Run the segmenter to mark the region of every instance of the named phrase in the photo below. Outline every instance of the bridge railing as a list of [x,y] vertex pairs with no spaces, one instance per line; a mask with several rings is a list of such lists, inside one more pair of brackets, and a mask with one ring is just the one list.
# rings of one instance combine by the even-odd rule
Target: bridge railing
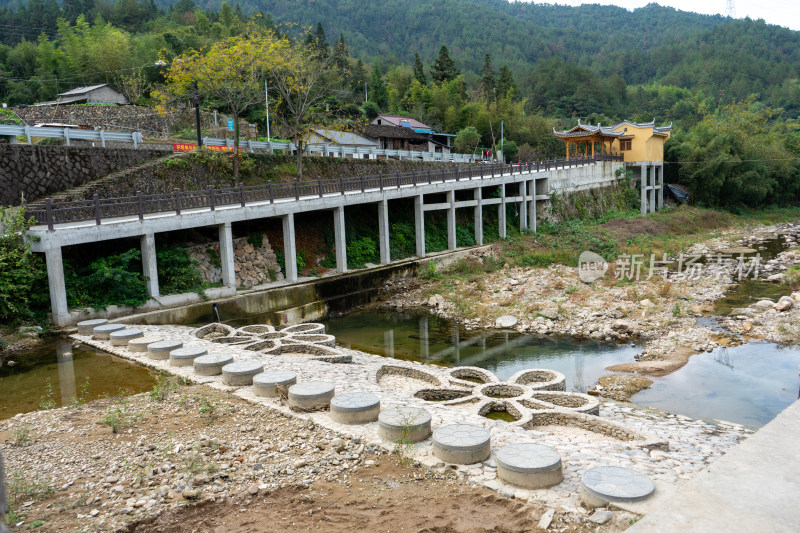
[[70,146],[72,140],[81,140],[99,142],[104,148],[107,142],[122,142],[133,143],[136,148],[142,141],[142,134],[138,132],[105,131],[104,129],[92,130],[63,127],[38,127],[27,125],[8,125],[0,124],[0,136],[26,136],[29,145],[32,137],[52,138],[65,139],[66,145]]
[[554,159],[518,164],[474,164],[441,169],[311,180],[248,186],[243,185],[214,189],[187,191],[174,190],[170,193],[146,194],[138,193],[134,196],[102,198],[95,194],[92,199],[66,202],[52,202],[49,198],[43,203],[35,203],[27,206],[27,216],[37,224],[46,224],[51,231],[56,224],[94,220],[98,226],[105,219],[137,216],[141,221],[146,214],[173,213],[180,215],[182,211],[201,208],[213,210],[223,206],[245,206],[256,203],[271,203],[304,197],[363,192],[468,179],[518,174],[527,172],[566,168],[594,163],[600,161],[623,161],[623,156],[602,154],[593,158]]

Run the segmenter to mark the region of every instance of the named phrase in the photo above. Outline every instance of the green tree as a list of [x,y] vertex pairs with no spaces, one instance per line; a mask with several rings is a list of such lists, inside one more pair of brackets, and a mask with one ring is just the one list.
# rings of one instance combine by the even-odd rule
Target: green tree
[[504,158],[505,162],[512,162],[519,152],[519,148],[517,144],[513,141],[504,138],[501,144]]
[[321,23],[322,22],[318,22],[314,35],[313,40],[315,46],[317,50],[321,57],[327,57],[330,52],[330,47],[326,37],[324,29]]
[[377,63],[375,63],[369,81],[369,92],[370,98],[381,110],[386,109],[388,102],[388,95],[386,86],[383,80],[381,71]]
[[25,208],[10,208],[0,207],[0,269],[0,323],[15,323],[33,318],[35,310],[44,308],[47,300],[47,292],[40,289],[47,286],[45,265],[39,256],[31,252],[29,246],[23,237],[29,226],[25,218]]
[[490,55],[487,53],[484,58],[484,64],[481,71],[481,78],[479,84],[479,95],[488,103],[494,101],[496,97],[497,81],[494,69],[492,68]]
[[427,85],[427,79],[424,71],[424,67],[420,58],[419,53],[415,53],[415,59],[413,69],[414,78],[422,85]]
[[481,140],[481,135],[474,126],[467,126],[461,130],[456,134],[454,146],[457,152],[464,153],[473,153]]
[[456,67],[455,63],[450,57],[448,48],[444,45],[442,45],[438,55],[430,69],[432,79],[434,83],[441,84],[452,80],[459,76],[460,72]]
[[505,65],[500,69],[497,84],[497,92],[498,98],[502,98],[512,96],[516,93],[517,89],[515,80],[511,71],[507,65]]

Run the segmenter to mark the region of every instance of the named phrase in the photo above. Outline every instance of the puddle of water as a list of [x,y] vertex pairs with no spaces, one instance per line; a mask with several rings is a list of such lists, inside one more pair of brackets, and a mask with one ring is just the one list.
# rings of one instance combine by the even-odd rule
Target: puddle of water
[[[90,401],[105,395],[115,395],[123,391],[129,394],[135,394],[152,389],[156,378],[148,369],[89,347],[72,348],[72,343],[69,339],[56,338],[49,341],[43,346],[7,357],[7,360],[14,360],[17,364],[11,368],[4,364],[0,369],[0,419],[10,418],[16,414],[38,410],[43,399],[48,399],[47,386],[48,378],[52,386],[52,394],[49,398],[59,407],[69,405],[79,395],[84,396],[82,388],[86,388],[86,400]],[[88,386],[84,385],[88,377]]]
[[433,316],[423,310],[390,312],[370,309],[326,320],[327,332],[335,336],[338,344],[365,352],[401,359],[422,361],[447,366],[477,366],[492,371],[500,380],[505,380],[518,371],[530,368],[544,368],[556,370],[566,375],[567,389],[584,392],[601,376],[608,373],[603,369],[611,365],[633,361],[637,348],[613,343],[581,342],[568,338],[542,338],[510,332],[467,331],[450,321]]
[[498,420],[508,422],[512,422],[517,421],[515,417],[506,411],[492,411],[483,416],[489,419],[494,420]]
[[800,388],[798,369],[800,362],[800,350],[779,347],[768,343],[752,343],[732,348],[719,348],[713,352],[694,355],[681,370],[661,378],[653,378],[655,382],[651,387],[635,395],[631,400],[637,403],[680,413],[688,416],[712,418],[734,422],[754,427],[760,427],[771,420],[786,407],[798,399]]
[[766,298],[776,301],[782,296],[789,295],[791,291],[788,285],[784,284],[755,280],[746,280],[739,283],[732,289],[725,293],[724,297],[716,301],[712,314],[724,316],[730,314],[733,309],[738,308],[747,307],[760,300]]

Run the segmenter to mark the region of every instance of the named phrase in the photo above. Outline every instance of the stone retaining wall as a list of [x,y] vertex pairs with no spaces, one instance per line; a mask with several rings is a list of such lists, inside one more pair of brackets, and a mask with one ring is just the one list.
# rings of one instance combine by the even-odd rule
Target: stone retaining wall
[[[266,235],[262,235],[262,245],[257,249],[245,238],[238,238],[233,240],[234,248],[234,267],[237,287],[250,287],[272,281],[284,279],[281,268],[273,251]],[[220,250],[219,241],[207,244],[193,245],[188,248],[190,257],[198,262],[200,271],[204,282],[219,283],[223,280],[220,259]]]
[[42,199],[56,192],[82,185],[87,182],[100,178],[118,170],[134,166],[148,160],[165,154],[164,150],[123,148],[107,148],[23,145],[0,145],[0,205],[19,205],[23,196],[29,202]]

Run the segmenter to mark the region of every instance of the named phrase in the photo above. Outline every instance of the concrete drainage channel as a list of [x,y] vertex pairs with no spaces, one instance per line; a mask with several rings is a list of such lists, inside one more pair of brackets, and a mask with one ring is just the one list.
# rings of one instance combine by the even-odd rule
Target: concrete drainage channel
[[[360,435],[392,452],[399,445],[411,456],[430,468],[449,465],[465,475],[475,464],[495,470],[502,494],[531,496],[531,491],[559,486],[564,479],[562,456],[555,447],[514,438],[541,424],[560,424],[595,432],[629,446],[667,449],[667,444],[651,435],[599,417],[597,399],[576,393],[564,392],[564,376],[551,370],[532,369],[521,372],[503,383],[483,369],[468,367],[441,370],[418,363],[375,365],[381,358],[335,347],[335,339],[325,333],[324,324],[301,324],[277,330],[271,325],[252,325],[237,329],[219,322],[195,329],[178,326],[139,326],[134,328],[92,320],[78,324],[76,339],[119,356],[220,389],[232,391],[246,400],[303,417],[349,435]],[[647,476],[625,467],[596,467],[583,471],[579,491],[581,500],[587,508],[644,500],[654,492],[654,484]],[[514,423],[501,426],[482,417],[481,412],[499,403],[519,417]],[[470,420],[457,421],[465,412],[474,415]],[[477,418],[489,422],[490,428],[474,422]],[[515,434],[500,430],[519,429]]]

